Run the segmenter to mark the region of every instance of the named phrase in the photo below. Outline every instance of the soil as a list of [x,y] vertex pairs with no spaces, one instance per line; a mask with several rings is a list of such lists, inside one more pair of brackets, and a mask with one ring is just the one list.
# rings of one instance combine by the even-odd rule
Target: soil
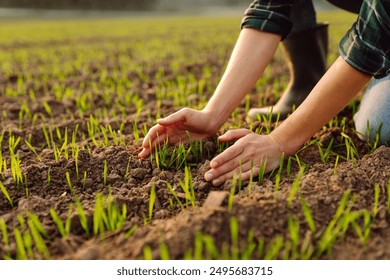
[[[190,169],[196,197],[196,206],[182,210],[167,187],[168,182],[177,191],[179,199],[184,203],[186,197],[179,184],[184,178],[184,169],[159,170],[154,160],[137,158],[140,148],[131,133],[136,112],[134,108],[128,108],[125,130],[121,136],[126,144],[80,150],[77,163],[79,174],[88,173],[86,181],[82,175],[76,176],[76,160],[62,158],[56,162],[53,151],[47,148],[37,149],[37,156],[29,149],[23,140],[31,137],[31,144],[35,147],[44,147],[45,140],[41,132],[42,119],[29,126],[19,127],[19,111],[23,102],[30,100],[21,98],[16,99],[0,94],[0,112],[6,112],[7,118],[0,123],[3,134],[3,155],[9,167],[8,139],[11,132],[22,139],[17,150],[22,163],[21,169],[27,183],[27,187],[15,187],[11,171],[5,171],[2,181],[13,201],[14,207],[0,193],[0,218],[6,222],[10,240],[9,252],[11,257],[16,257],[16,244],[13,237],[13,228],[20,225],[18,215],[26,216],[28,212],[36,214],[50,237],[45,241],[52,259],[143,259],[146,245],[151,249],[153,258],[160,258],[161,243],[167,244],[172,259],[182,259],[194,245],[196,232],[212,236],[219,251],[227,244],[231,244],[230,223],[232,216],[237,219],[239,226],[239,248],[245,248],[250,231],[254,240],[263,240],[267,249],[277,236],[290,240],[288,225],[289,216],[299,221],[300,247],[305,238],[314,246],[334,216],[344,193],[348,190],[356,199],[352,207],[353,211],[368,209],[371,213],[374,206],[374,185],[378,184],[380,191],[378,212],[372,225],[369,238],[365,246],[353,228],[349,228],[344,236],[338,236],[331,251],[316,256],[322,259],[390,259],[390,220],[387,207],[388,199],[387,187],[390,176],[390,148],[380,147],[371,153],[368,146],[354,134],[351,109],[345,109],[339,116],[348,118],[345,131],[354,141],[361,157],[354,162],[340,160],[336,172],[334,168],[335,157],[331,156],[328,163],[322,164],[317,146],[313,145],[299,152],[299,157],[308,167],[301,179],[298,192],[288,208],[287,203],[299,167],[293,160],[290,176],[284,169],[279,184],[279,190],[275,193],[275,175],[268,175],[260,185],[255,177],[251,191],[245,181],[236,192],[231,210],[228,201],[232,181],[216,187],[204,181],[203,174],[209,169],[209,162],[217,153],[216,138],[211,138],[204,141],[205,152],[200,160],[188,159],[192,164]],[[113,200],[120,209],[125,204],[127,208],[126,221],[120,230],[109,232],[101,236],[89,238],[83,229],[75,207],[69,208],[78,198],[85,211],[88,224],[92,228],[96,194],[112,194]],[[45,94],[50,87],[40,89],[31,83],[27,88],[35,88],[37,101],[31,105],[31,112],[45,115],[51,120],[44,124],[53,129],[58,128],[62,133],[72,131],[78,125],[78,132],[87,131],[88,116],[69,118],[77,109],[73,100],[58,101]],[[145,123],[149,128],[148,114],[156,109],[156,84],[142,84],[135,73],[130,73],[141,94],[145,108],[137,119],[140,130]],[[337,146],[341,141],[340,127],[320,131],[313,139],[319,137],[325,146],[334,138],[334,152],[345,155],[345,147]],[[52,207],[64,221],[70,217],[71,225],[69,237],[61,237],[49,213]],[[311,210],[316,228],[316,234],[312,234],[303,214],[300,197],[304,199]],[[67,84],[77,87],[80,83],[99,78],[75,73],[75,77],[68,77]],[[152,222],[147,221],[151,186],[156,188],[157,197],[154,205]],[[13,75],[0,79],[0,89],[15,85],[19,77]],[[161,115],[166,115],[179,109],[169,101],[163,101]],[[97,96],[94,105],[116,110]],[[108,118],[100,124],[110,124],[115,129],[120,129],[117,120]],[[249,125],[245,122],[244,105],[238,110],[244,127]],[[43,105],[46,101],[52,109],[53,114],[49,117]],[[4,243],[0,240],[0,257],[7,253]],[[202,71],[197,65],[186,65],[194,73]],[[265,97],[269,105],[276,101],[271,93]],[[215,65],[216,73],[220,72],[222,64],[211,60]],[[69,187],[65,175],[68,171],[73,189]],[[103,176],[105,163],[108,167],[106,183]],[[138,227],[130,237],[126,235],[134,226]],[[76,144],[92,143],[92,139],[85,139]],[[256,95],[250,100],[253,106],[257,105]],[[275,258],[284,258],[282,250]],[[35,248],[34,258],[41,257]],[[150,78],[156,70],[150,69]],[[169,68],[165,72],[169,80]],[[254,253],[253,257],[265,257]],[[264,124],[256,122],[255,127]]]

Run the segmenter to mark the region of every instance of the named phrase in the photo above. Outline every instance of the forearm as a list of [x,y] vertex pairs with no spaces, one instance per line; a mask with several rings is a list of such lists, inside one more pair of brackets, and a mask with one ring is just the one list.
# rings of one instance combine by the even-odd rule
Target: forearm
[[332,66],[315,87],[307,98],[290,117],[271,133],[280,142],[282,151],[288,155],[294,154],[303,144],[342,109],[346,106],[351,99],[361,90],[366,83],[370,80],[371,76],[362,73],[352,67],[339,57]]
[[215,126],[219,128],[223,124],[233,111],[240,103],[248,92],[249,92],[273,57],[281,38],[280,35],[269,33],[247,28],[244,28],[241,32],[224,74],[212,97],[204,109],[206,111],[212,112],[215,117]]

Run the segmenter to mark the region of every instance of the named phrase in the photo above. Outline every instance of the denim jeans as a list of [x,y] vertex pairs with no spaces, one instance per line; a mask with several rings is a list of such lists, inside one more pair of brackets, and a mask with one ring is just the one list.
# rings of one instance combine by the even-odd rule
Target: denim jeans
[[381,79],[374,79],[369,85],[362,99],[359,110],[355,115],[354,118],[356,130],[361,139],[374,143],[378,134],[379,138],[379,144],[390,145],[390,75],[389,75]]

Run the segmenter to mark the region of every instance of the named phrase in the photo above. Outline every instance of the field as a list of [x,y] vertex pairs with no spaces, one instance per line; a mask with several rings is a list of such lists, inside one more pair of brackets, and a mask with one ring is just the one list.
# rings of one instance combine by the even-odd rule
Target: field
[[[210,160],[227,146],[213,138],[192,142],[176,147],[160,147],[146,160],[137,157],[144,135],[157,119],[183,107],[202,108],[212,94],[223,72],[239,32],[240,18],[187,17],[183,18],[165,18],[49,20],[8,20],[0,23],[0,259],[390,259],[390,149],[359,140],[354,131],[352,117],[359,104],[359,97],[317,133],[296,155],[283,160],[278,169],[243,182],[238,177],[217,188],[202,179]],[[288,83],[288,70],[280,51],[253,90],[219,132],[238,127],[247,127],[259,133],[268,133],[279,124],[265,120],[248,123],[244,118],[249,108],[274,104]],[[331,22],[329,65],[337,56],[337,42],[355,19],[354,15],[337,12],[320,13],[319,19]]]

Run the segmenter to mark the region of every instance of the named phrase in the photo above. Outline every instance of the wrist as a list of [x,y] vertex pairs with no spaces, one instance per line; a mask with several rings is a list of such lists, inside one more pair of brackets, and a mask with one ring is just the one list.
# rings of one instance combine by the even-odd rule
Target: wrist
[[206,116],[205,120],[207,124],[208,130],[214,133],[217,133],[219,129],[225,122],[227,118],[228,117],[224,117],[222,113],[217,110],[216,108],[212,108],[212,106],[207,105],[202,111]]
[[306,141],[303,141],[303,142],[299,140],[299,137],[290,137],[286,136],[279,128],[275,130],[270,134],[269,135],[272,140],[279,149],[280,153],[282,153],[286,156],[290,156],[295,154],[301,147],[304,143]]

